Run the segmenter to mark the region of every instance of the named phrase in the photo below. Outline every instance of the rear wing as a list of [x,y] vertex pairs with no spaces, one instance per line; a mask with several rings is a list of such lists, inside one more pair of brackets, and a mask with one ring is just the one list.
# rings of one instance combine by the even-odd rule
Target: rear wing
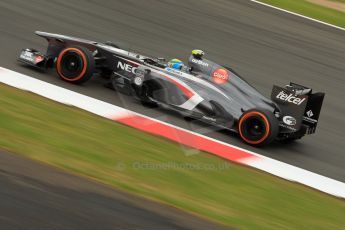
[[308,134],[316,133],[315,132],[318,122],[325,94],[326,93],[317,92],[319,93],[310,94],[303,118],[303,124],[307,125],[308,126],[307,133]]
[[274,85],[272,91],[271,97],[272,101],[276,103],[280,110],[280,126],[282,130],[282,133],[286,133],[297,132],[304,126],[305,130],[305,134],[310,134],[315,133],[321,110],[322,104],[324,99],[325,93],[320,92],[316,93],[313,93],[311,88],[306,87],[295,83],[290,83],[290,84],[284,87],[285,88]]

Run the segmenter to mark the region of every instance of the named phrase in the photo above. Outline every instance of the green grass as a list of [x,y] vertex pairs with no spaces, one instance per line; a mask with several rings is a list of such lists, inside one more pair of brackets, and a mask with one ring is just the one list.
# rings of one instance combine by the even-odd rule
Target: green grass
[[335,2],[345,3],[345,0],[329,0]]
[[[322,6],[308,2],[305,0],[259,0],[262,2],[275,6],[294,12],[319,20],[335,25],[345,28],[345,14],[344,12]],[[343,0],[336,0],[339,1],[345,1]]]
[[47,163],[77,174],[89,177],[129,192],[162,202],[238,229],[313,229],[345,229],[345,202],[297,184],[285,181],[253,169],[226,162],[216,157],[206,153],[194,154],[186,154],[187,149],[170,141],[144,133],[123,125],[101,118],[78,109],[62,105],[30,93],[14,89],[0,84],[0,148],[17,153],[36,160]]

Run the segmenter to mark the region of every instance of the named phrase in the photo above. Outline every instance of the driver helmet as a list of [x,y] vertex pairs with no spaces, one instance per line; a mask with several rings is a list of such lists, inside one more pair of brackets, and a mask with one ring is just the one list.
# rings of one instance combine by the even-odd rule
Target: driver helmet
[[177,59],[173,59],[168,62],[168,66],[174,69],[181,70],[183,68],[184,64],[181,60]]
[[204,55],[204,51],[196,49],[194,49],[193,51],[192,49],[192,54],[194,58],[198,59],[202,59],[202,58]]

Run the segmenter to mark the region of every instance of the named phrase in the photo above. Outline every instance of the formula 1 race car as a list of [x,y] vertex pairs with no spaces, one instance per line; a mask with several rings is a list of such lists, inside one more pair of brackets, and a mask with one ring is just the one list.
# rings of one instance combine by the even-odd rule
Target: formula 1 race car
[[61,79],[73,83],[79,84],[87,82],[95,73],[108,77],[109,84],[117,91],[138,98],[143,104],[151,106],[163,106],[179,112],[184,116],[194,118],[216,126],[237,132],[246,143],[257,146],[267,144],[275,140],[294,140],[315,132],[325,93],[312,93],[312,89],[293,83],[283,87],[273,86],[271,100],[265,97],[230,68],[222,66],[204,58],[204,52],[200,50],[193,50],[187,65],[174,66],[166,62],[164,58],[153,58],[124,50],[110,42],[101,43],[67,36],[42,32],[35,32],[40,36],[46,38],[49,44],[45,55],[34,49],[23,49],[18,60],[25,63],[42,69],[55,68]]

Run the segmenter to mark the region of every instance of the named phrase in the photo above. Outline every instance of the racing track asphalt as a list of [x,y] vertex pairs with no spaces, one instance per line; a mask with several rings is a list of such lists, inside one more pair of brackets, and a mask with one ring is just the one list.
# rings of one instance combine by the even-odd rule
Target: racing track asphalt
[[228,228],[202,219],[171,207],[165,206],[128,194],[89,180],[65,173],[49,166],[32,161],[14,154],[0,152],[0,226],[1,230],[13,229],[17,230],[24,229],[29,230],[46,229],[53,230],[72,229],[80,229],[84,230],[91,229],[147,230],[172,230],[179,229],[183,230],[202,229],[206,230],[211,229],[224,230]]
[[[8,68],[43,80],[144,114],[259,153],[266,156],[285,162],[340,181],[345,182],[345,115],[345,79],[345,32],[311,21],[243,0],[200,0],[194,1],[154,0],[136,1],[90,0],[86,1],[78,0],[65,1],[51,0],[1,0],[0,5],[0,66]],[[269,96],[273,84],[284,85],[292,81],[311,87],[317,91],[325,91],[326,95],[317,133],[291,144],[276,143],[261,149],[251,147],[242,143],[240,139],[228,132],[218,131],[197,122],[188,122],[177,115],[163,109],[149,109],[126,97],[103,87],[101,79],[95,78],[83,86],[72,85],[59,80],[54,72],[47,74],[20,65],[15,61],[22,48],[31,47],[45,50],[46,42],[32,33],[36,30],[66,34],[98,41],[112,40],[127,49],[134,50],[153,56],[187,59],[192,49],[199,48],[204,50],[208,58],[232,67],[243,76],[260,91]]]

